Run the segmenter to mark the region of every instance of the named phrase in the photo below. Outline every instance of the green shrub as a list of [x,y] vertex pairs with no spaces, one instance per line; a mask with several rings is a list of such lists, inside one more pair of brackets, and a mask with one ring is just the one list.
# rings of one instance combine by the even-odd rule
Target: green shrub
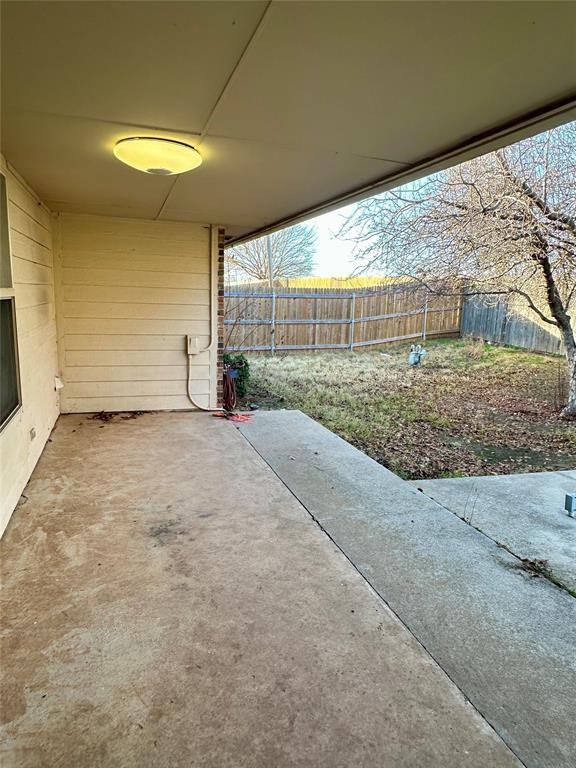
[[233,355],[226,352],[223,357],[224,366],[230,366],[238,371],[238,375],[235,381],[235,386],[237,397],[244,397],[247,392],[250,375],[250,368],[248,360],[244,354],[237,354]]

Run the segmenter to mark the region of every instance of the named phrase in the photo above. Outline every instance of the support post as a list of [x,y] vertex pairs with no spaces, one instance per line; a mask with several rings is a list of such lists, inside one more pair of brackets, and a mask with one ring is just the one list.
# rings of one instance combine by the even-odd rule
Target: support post
[[423,316],[422,339],[423,343],[426,341],[427,327],[428,305],[428,294],[426,293],[424,308]]
[[355,317],[356,308],[355,310],[356,298],[356,294],[352,292],[351,296],[350,307],[350,315],[349,338],[349,350],[353,352],[354,346]]

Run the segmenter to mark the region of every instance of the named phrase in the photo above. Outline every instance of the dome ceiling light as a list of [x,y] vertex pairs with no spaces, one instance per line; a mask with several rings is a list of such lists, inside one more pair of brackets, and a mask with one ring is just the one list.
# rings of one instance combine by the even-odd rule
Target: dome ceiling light
[[157,175],[170,175],[181,174],[193,170],[202,164],[202,157],[198,151],[186,143],[169,139],[150,137],[132,137],[123,139],[116,143],[113,152],[118,160],[142,172]]

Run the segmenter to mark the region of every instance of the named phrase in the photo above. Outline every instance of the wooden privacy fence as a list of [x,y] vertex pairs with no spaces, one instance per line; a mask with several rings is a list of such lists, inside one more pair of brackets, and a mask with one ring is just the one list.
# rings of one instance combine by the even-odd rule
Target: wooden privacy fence
[[459,297],[434,295],[424,289],[400,284],[353,290],[343,290],[310,288],[242,290],[236,287],[225,292],[225,348],[230,351],[287,351],[333,349],[350,349],[399,341],[459,334],[461,303]]
[[536,352],[552,354],[564,354],[564,347],[558,334],[550,331],[528,316],[518,311],[511,297],[497,298],[489,298],[479,295],[466,296],[463,305],[461,323],[461,336],[470,336],[499,344],[509,345]]

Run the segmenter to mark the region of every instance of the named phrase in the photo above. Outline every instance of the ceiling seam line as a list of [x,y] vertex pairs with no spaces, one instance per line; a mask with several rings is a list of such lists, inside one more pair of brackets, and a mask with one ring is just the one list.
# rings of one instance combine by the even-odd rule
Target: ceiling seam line
[[200,146],[207,133],[211,122],[225,94],[235,77],[250,48],[262,30],[264,22],[272,5],[272,0],[269,0],[266,7],[261,16],[252,34],[247,42],[223,87],[206,120],[196,147]]
[[305,151],[315,155],[321,153],[327,156],[343,156],[362,159],[385,162],[406,166],[410,165],[409,161],[376,156],[377,155],[364,155],[352,151],[332,150],[322,150],[318,147],[313,147],[309,146],[301,147],[289,144],[263,139],[214,133],[210,133],[211,138],[232,141],[263,145],[279,149],[297,152]]
[[157,213],[153,219],[157,221],[162,214],[170,196],[175,187],[177,182],[179,178],[179,175],[175,175],[174,181],[172,183]]
[[389,174],[368,184],[324,201],[307,209],[302,210],[292,215],[239,236],[230,238],[225,247],[237,245],[294,225],[369,197],[399,186],[404,178],[407,182],[416,177],[422,178],[427,170],[431,174],[440,170],[439,166],[450,167],[458,164],[457,159],[464,154],[494,143],[520,130],[525,130],[565,114],[576,113],[576,94],[559,104],[553,105],[525,116],[516,121],[479,135],[438,155],[426,158],[415,164],[411,164],[395,173]]
[[192,131],[186,128],[176,127],[167,128],[164,126],[159,126],[126,121],[122,120],[115,120],[79,114],[59,113],[51,112],[43,110],[34,110],[31,114],[37,114],[41,116],[53,117],[58,119],[62,118],[82,121],[100,123],[130,128],[135,128],[147,131],[168,132],[176,134],[185,134],[191,136],[201,136],[200,131],[194,130]]
[[[206,120],[203,128],[195,145],[196,150],[201,145],[207,133],[211,121],[226,92],[253,42],[256,38],[262,28],[265,19],[272,4],[272,0],[269,0],[253,32],[242,51],[214,104]],[[175,187],[180,176],[177,175],[161,205],[155,217],[155,221],[160,218]]]

